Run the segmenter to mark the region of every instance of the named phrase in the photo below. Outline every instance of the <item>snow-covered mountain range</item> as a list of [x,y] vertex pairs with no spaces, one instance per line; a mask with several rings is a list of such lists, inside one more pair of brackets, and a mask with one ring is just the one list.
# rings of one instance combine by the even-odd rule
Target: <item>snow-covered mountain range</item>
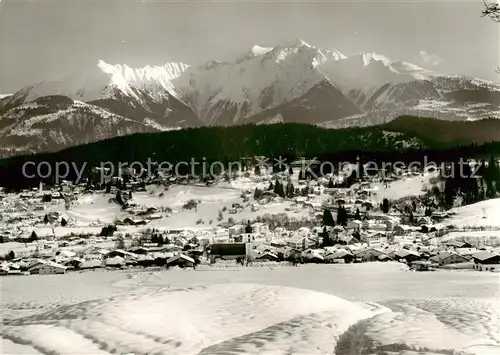
[[55,80],[47,80],[22,89],[11,95],[0,98],[0,156],[22,153],[57,150],[68,146],[136,132],[152,132],[187,127],[252,123],[303,122],[335,127],[382,123],[403,114],[428,116],[450,120],[475,120],[489,117],[500,118],[500,84],[457,75],[441,75],[403,61],[394,61],[377,53],[360,53],[347,56],[335,50],[317,48],[298,39],[280,43],[273,47],[253,46],[249,51],[229,62],[211,61],[200,66],[192,66],[182,63],[168,63],[164,65],[133,68],[126,65],[113,65],[100,61],[89,69],[78,68],[75,73]]

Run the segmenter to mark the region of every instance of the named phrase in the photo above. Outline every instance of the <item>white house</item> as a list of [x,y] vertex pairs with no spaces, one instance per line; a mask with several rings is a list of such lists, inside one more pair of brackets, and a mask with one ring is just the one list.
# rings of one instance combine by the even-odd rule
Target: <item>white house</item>
[[387,230],[387,225],[384,223],[379,223],[373,220],[366,220],[362,222],[362,228],[365,229],[381,231],[383,231]]
[[381,231],[377,231],[369,230],[371,231],[366,231],[361,234],[361,242],[364,242],[369,244],[370,245],[379,245],[385,243],[387,243],[387,238],[386,233],[385,233]]
[[251,225],[252,229],[252,230],[254,233],[258,233],[265,234],[269,232],[269,228],[268,225],[260,222],[258,222]]

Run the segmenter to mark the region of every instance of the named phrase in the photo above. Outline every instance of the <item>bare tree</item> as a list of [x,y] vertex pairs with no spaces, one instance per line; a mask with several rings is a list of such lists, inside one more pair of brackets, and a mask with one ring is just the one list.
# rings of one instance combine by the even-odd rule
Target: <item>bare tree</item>
[[493,21],[498,22],[500,22],[500,3],[496,2],[491,2],[484,0],[483,0],[484,6],[484,8],[482,12],[482,17],[490,17]]
[[[487,17],[491,18],[494,22],[500,23],[500,2],[497,1],[499,0],[495,0],[495,2],[484,0],[483,0],[484,6],[484,8],[480,15],[483,17]],[[500,66],[496,69],[497,73],[500,73]]]

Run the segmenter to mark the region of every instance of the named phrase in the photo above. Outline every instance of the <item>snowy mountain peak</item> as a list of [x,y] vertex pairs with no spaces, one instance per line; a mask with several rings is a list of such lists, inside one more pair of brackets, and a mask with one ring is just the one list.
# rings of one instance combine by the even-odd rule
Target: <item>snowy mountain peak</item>
[[312,64],[315,57],[319,54],[319,50],[317,48],[310,45],[299,39],[294,39],[296,40],[286,41],[274,47],[272,50],[265,54],[264,58],[270,59],[276,63],[279,63],[291,59],[309,63],[308,65]]
[[301,47],[313,48],[303,41],[299,39],[285,41],[273,47],[265,47],[258,45],[253,45],[249,51],[244,55],[239,58],[234,62],[238,64],[242,62],[256,57],[260,57],[267,56],[267,58],[275,58],[280,56],[284,57],[287,53],[296,52]]
[[274,47],[277,48],[290,48],[305,47],[312,48],[313,46],[307,43],[303,40],[299,38],[295,38],[295,39],[286,40],[279,43]]
[[313,64],[316,67],[323,64],[327,63],[329,61],[336,61],[347,58],[347,57],[340,52],[336,50],[319,50],[317,51],[317,55],[314,59]]
[[167,92],[175,96],[175,91],[171,81],[177,78],[185,72],[189,65],[182,63],[169,63],[159,66],[146,66],[142,68],[132,68],[127,65],[112,65],[100,60],[98,64],[102,71],[111,75],[111,81],[109,84],[118,88],[127,95],[131,95],[130,86],[143,90],[147,90],[153,97],[158,98],[163,96]]
[[133,68],[127,65],[111,64],[99,59],[98,63],[86,70],[79,70],[56,81],[42,81],[29,88],[24,101],[28,102],[44,96],[53,95],[60,95],[67,96],[73,99],[88,102],[112,97],[117,89],[124,96],[138,99],[134,89],[147,91],[150,96],[156,99],[164,97],[167,93],[176,96],[172,81],[180,76],[189,66],[183,63],[169,63],[159,66],[146,66],[142,68]]
[[337,50],[332,50],[328,49],[321,52],[325,54],[327,54],[326,55],[335,59],[338,60],[347,58],[347,56],[346,56],[339,51]]
[[250,51],[254,56],[260,56],[265,54],[271,51],[274,48],[268,47],[264,47],[257,45],[253,45]]
[[389,67],[391,63],[391,59],[383,55],[382,55],[375,53],[367,53],[365,52],[360,54],[360,56],[363,62],[364,66],[368,66],[370,64],[374,62],[380,62]]
[[[370,121],[376,123],[390,115],[430,113],[425,107],[441,107],[438,115],[454,119],[464,117],[499,117],[498,98],[500,86],[479,79],[438,74],[404,61],[393,62],[387,57],[378,53],[364,52],[346,56],[337,50],[313,46],[300,39],[283,41],[272,47],[253,45],[240,59],[224,62],[213,60],[191,67],[183,63],[167,63],[162,65],[134,68],[127,65],[111,64],[101,60],[76,69],[76,73],[26,87],[0,101],[0,114],[16,122],[34,118],[48,122],[54,119],[63,120],[68,117],[85,117],[89,114],[97,120],[109,113],[135,122],[128,131],[142,131],[145,127],[189,127],[203,125],[228,125],[253,122],[318,122],[346,117],[346,123]],[[77,101],[96,107],[82,110]],[[365,109],[362,117],[347,120],[352,115],[358,114]],[[465,114],[457,107],[472,107]],[[67,129],[65,120],[61,125],[62,130]],[[101,136],[90,135],[90,140]],[[81,122],[73,118],[74,125]]]

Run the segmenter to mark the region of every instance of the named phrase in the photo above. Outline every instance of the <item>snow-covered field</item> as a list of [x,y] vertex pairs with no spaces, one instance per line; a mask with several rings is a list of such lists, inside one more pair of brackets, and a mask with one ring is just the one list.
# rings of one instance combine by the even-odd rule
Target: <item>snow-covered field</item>
[[500,293],[497,274],[458,271],[420,273],[403,271],[400,263],[367,263],[351,265],[311,265],[295,267],[211,269],[207,266],[196,270],[91,272],[41,276],[7,277],[2,279],[3,354],[276,354],[497,354],[500,350]]
[[[160,186],[148,186],[148,192],[135,192],[131,202],[144,207],[168,208],[172,210],[172,216],[152,221],[147,227],[162,228],[203,228],[210,227],[209,221],[213,221],[213,227],[217,224],[218,212],[224,208],[230,208],[234,202],[243,205],[250,204],[242,202],[241,193],[246,190],[253,191],[257,187],[264,190],[268,188],[269,182],[257,183],[247,179],[240,178],[229,183],[221,183],[213,187],[174,185],[167,190]],[[81,195],[76,205],[72,206],[69,211],[65,210],[64,204],[54,205],[49,210],[34,213],[42,216],[49,211],[57,211],[71,218],[76,222],[76,226],[87,226],[92,223],[112,223],[118,218],[132,217],[129,213],[122,211],[118,205],[109,201],[112,196],[108,194]],[[372,188],[373,192],[372,197],[376,202],[381,202],[383,198],[397,199],[412,195],[416,196],[424,194],[430,178],[437,174],[427,173],[423,176],[405,177],[400,180],[389,183],[387,187],[381,183],[374,183]],[[286,200],[278,203],[271,203],[260,206],[258,211],[252,212],[248,206],[234,215],[224,212],[224,221],[231,217],[236,221],[252,219],[260,215],[285,213],[292,217],[300,219],[309,215],[309,210],[301,208],[295,211],[292,201]],[[199,202],[196,210],[186,210],[182,207],[189,199]],[[321,203],[330,197],[327,193],[319,196],[312,202]],[[295,186],[300,186],[295,175],[292,181]],[[43,229],[35,229],[38,235],[44,235]],[[74,234],[85,233],[85,230],[77,229]],[[199,219],[204,220],[204,224],[196,224]]]
[[481,226],[489,226],[500,227],[500,198],[496,198],[461,207],[455,208],[450,211],[456,213],[453,217],[446,221],[447,223],[455,225],[458,227]]
[[427,188],[430,188],[430,180],[439,174],[435,172],[427,172],[423,175],[403,177],[402,179],[389,183],[386,188],[384,183],[373,184],[372,190],[374,199],[380,202],[385,198],[392,200],[396,200],[411,196],[420,196],[425,194]]

